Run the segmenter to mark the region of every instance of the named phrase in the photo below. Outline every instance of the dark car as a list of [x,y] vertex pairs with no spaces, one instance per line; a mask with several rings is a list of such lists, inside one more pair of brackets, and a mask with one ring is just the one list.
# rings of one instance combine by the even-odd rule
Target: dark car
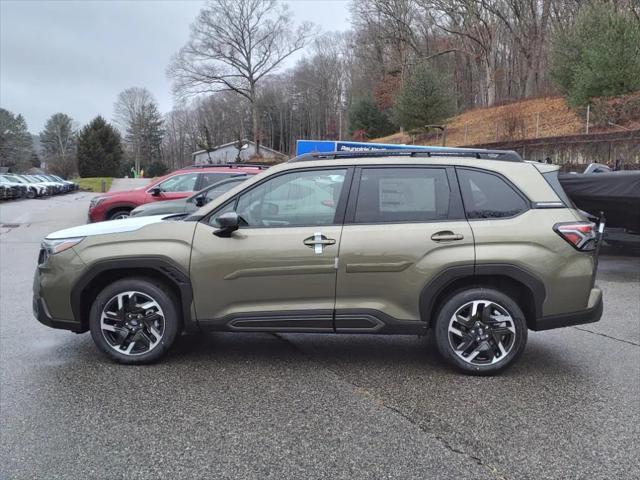
[[139,217],[144,216],[175,214],[183,213],[190,214],[217,197],[243,182],[253,174],[239,174],[238,175],[218,182],[198,192],[190,197],[176,200],[170,200],[144,204],[132,210],[130,215]]
[[0,183],[5,187],[6,191],[3,195],[3,198],[9,199],[13,199],[18,198],[27,197],[28,193],[27,186],[23,184],[18,182],[12,181],[5,176],[0,174]]

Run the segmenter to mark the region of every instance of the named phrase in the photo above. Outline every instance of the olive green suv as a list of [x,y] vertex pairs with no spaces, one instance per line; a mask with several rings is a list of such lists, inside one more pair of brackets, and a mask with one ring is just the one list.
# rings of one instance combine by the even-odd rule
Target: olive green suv
[[444,150],[308,154],[267,170],[238,185],[190,215],[139,217],[81,226],[49,234],[42,245],[34,282],[33,308],[37,318],[42,324],[79,333],[89,331],[99,349],[121,363],[147,363],[163,357],[182,331],[363,333],[424,335],[431,331],[441,355],[456,367],[473,374],[492,374],[512,364],[524,350],[528,329],[536,331],[598,321],[602,313],[602,291],[594,284],[597,261],[598,228],[570,203],[557,180],[557,167],[524,161],[513,151]]

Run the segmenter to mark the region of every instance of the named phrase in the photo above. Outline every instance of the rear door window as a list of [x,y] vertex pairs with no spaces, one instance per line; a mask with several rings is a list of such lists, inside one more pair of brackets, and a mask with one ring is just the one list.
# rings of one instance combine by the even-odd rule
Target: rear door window
[[501,177],[491,173],[474,170],[457,168],[457,171],[467,218],[471,219],[506,218],[515,216],[528,209],[528,205],[524,198]]
[[206,188],[211,185],[220,181],[231,177],[236,174],[232,172],[207,172],[203,173],[202,172],[201,183],[199,186],[199,190]]
[[420,222],[447,219],[449,215],[449,207],[451,194],[447,177],[446,170],[442,168],[363,168],[361,173],[354,219],[354,223],[377,223]]

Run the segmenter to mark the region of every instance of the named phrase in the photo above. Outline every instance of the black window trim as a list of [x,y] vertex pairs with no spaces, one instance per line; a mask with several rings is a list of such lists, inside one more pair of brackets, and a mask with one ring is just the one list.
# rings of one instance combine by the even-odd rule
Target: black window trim
[[[468,166],[455,166],[455,172],[459,189],[463,204],[463,212],[468,222],[469,221],[489,221],[506,220],[516,218],[534,208],[534,204],[532,202],[517,186],[501,173],[491,170]],[[458,170],[466,170],[489,174],[497,177],[503,181],[524,201],[525,209],[515,215],[504,217],[478,218],[468,218],[466,206],[464,206],[464,197],[460,180],[458,176]]]
[[301,172],[331,170],[346,170],[343,186],[335,213],[333,222],[326,225],[284,225],[262,226],[241,226],[240,230],[274,228],[319,228],[331,226],[341,226],[344,222],[346,208],[354,175],[354,167],[349,165],[334,165],[330,166],[323,166],[303,168],[289,169],[265,177],[260,181],[239,192],[233,197],[203,217],[199,221],[206,224],[211,227],[216,228],[209,223],[211,218],[232,203],[235,203],[234,212],[237,208],[237,203],[240,196],[245,194],[256,188],[264,183],[280,176],[296,172]]
[[[464,210],[460,191],[455,173],[453,166],[447,165],[399,164],[388,165],[372,164],[370,165],[360,165],[355,168],[351,191],[346,211],[344,225],[381,225],[404,224],[419,224],[458,221],[466,220],[466,216]],[[399,169],[397,168],[430,169],[434,169],[445,170],[450,192],[448,217],[445,219],[421,220],[388,221],[366,222],[356,222],[355,217],[362,170],[367,169]]]

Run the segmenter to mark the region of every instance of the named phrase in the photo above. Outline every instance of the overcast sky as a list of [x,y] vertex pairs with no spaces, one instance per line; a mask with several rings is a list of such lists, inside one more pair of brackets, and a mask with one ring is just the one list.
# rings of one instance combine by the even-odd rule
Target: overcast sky
[[[171,84],[165,73],[170,58],[188,40],[190,23],[194,20],[204,2],[199,0],[108,0],[104,1],[0,0],[0,107],[23,114],[32,133],[39,133],[50,115],[57,112],[68,113],[80,126],[99,114],[112,119],[114,101],[118,93],[128,87],[137,86],[148,88],[156,98],[163,113],[172,108]],[[295,22],[312,21],[325,32],[349,29],[348,0],[288,0]]]

